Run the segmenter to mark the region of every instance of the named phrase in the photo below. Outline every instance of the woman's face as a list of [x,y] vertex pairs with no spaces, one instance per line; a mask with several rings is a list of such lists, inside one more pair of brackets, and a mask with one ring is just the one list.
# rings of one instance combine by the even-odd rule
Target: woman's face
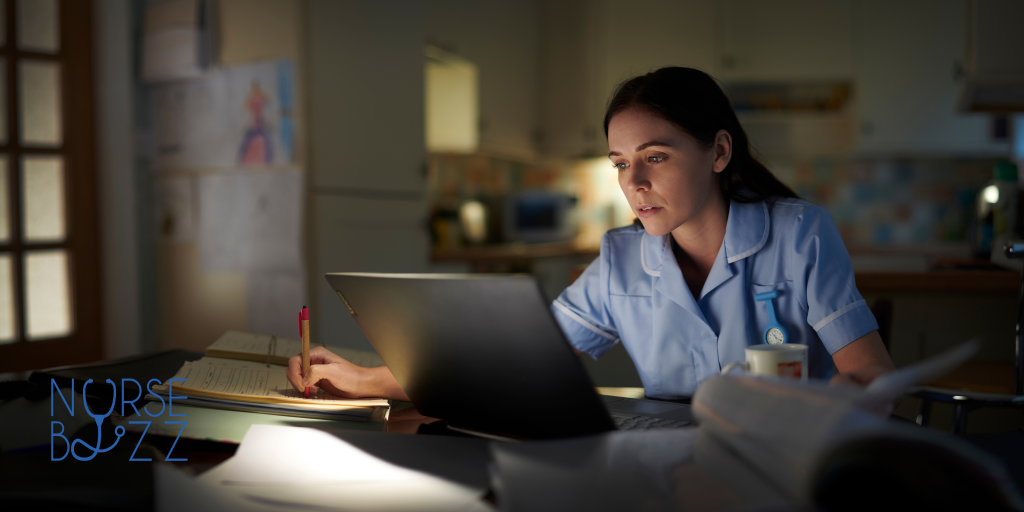
[[631,107],[611,117],[608,130],[609,158],[618,170],[619,184],[634,212],[640,219],[647,232],[654,236],[665,235],[698,215],[711,198],[719,196],[716,174],[725,169],[731,155],[731,139],[726,131],[720,130],[712,148],[707,148],[674,124],[642,108]]

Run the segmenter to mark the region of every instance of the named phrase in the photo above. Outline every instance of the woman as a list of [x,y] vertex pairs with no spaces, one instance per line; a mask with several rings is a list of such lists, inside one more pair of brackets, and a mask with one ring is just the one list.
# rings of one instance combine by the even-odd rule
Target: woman
[[[710,76],[692,68],[668,67],[627,81],[613,94],[604,121],[611,163],[618,171],[619,183],[640,223],[606,232],[598,259],[556,299],[551,309],[574,350],[597,358],[620,340],[633,358],[649,398],[685,399],[692,395],[698,383],[730,362],[744,360],[744,347],[758,343],[768,322],[768,306],[754,299],[757,294],[777,290],[779,297],[772,299],[776,315],[788,332],[788,342],[809,345],[810,377],[829,378],[835,365],[844,379],[863,384],[894,367],[879,337],[877,323],[856,288],[850,258],[830,216],[823,209],[801,200],[751,155],[748,140],[724,93]],[[377,396],[408,400],[387,369],[361,369],[321,349],[313,351],[310,376],[302,383],[297,358],[292,358],[288,376],[297,389],[314,384],[341,396]]]

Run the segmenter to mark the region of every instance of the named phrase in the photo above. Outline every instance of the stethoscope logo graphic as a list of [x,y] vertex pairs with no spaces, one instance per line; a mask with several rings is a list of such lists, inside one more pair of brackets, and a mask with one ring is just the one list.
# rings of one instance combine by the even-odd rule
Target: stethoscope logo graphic
[[[99,415],[93,414],[89,407],[87,400],[83,400],[86,412],[90,416],[95,420],[97,428],[97,441],[94,447],[80,439],[75,439],[71,448],[71,453],[78,461],[87,461],[91,460],[99,453],[104,453],[109,451],[114,448],[125,433],[125,427],[118,425],[115,429],[116,440],[107,448],[101,448],[102,436],[102,430],[101,425],[104,419],[111,415],[116,404],[117,386],[110,378],[105,380],[114,388],[114,394],[110,408],[105,415]],[[76,453],[75,449],[79,444],[83,445],[86,449],[91,450],[93,453],[87,457],[81,457]],[[83,384],[82,395],[86,396],[86,387],[94,380],[90,378]]]
[[782,344],[789,341],[789,335],[785,328],[778,322],[774,308],[773,299],[779,297],[780,292],[776,290],[755,295],[755,300],[764,302],[767,308],[769,319],[767,327],[764,331],[762,337],[762,341],[769,344]]

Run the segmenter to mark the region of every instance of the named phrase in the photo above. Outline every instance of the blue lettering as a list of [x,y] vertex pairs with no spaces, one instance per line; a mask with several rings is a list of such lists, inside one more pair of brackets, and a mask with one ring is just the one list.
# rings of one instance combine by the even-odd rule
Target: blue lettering
[[[168,416],[177,417],[183,417],[188,415],[186,414],[173,414],[173,401],[175,398],[182,399],[187,399],[187,397],[181,396],[177,396],[177,397],[173,395],[173,381],[187,381],[187,379],[179,378],[173,378],[169,379],[168,402]],[[164,422],[167,423],[177,423],[175,422]]]
[[51,418],[54,415],[53,410],[53,390],[56,389],[58,394],[61,398],[69,412],[74,417],[74,379],[72,379],[72,384],[71,388],[72,398],[71,405],[69,406],[67,401],[63,395],[60,389],[51,377]]
[[[51,421],[51,461],[60,461],[65,459],[67,455],[71,448],[67,438],[63,435],[64,431],[64,425],[59,421]],[[64,442],[66,446],[66,451],[64,455],[60,458],[54,458],[53,449],[53,438],[60,437]],[[58,434],[53,432],[53,428],[54,424],[61,425],[61,430]]]
[[146,426],[129,460],[132,461],[152,461],[152,458],[136,459],[135,454],[137,451],[150,425],[150,421],[129,421],[129,424],[145,424]]
[[124,411],[124,406],[126,402],[125,398],[126,398],[125,385],[126,381],[131,381],[136,385],[138,389],[138,393],[136,398],[131,401],[128,401],[127,403],[131,405],[136,415],[139,415],[139,412],[135,404],[142,396],[142,386],[135,379],[131,378],[121,378],[122,388],[121,413],[122,418],[125,416]]
[[157,379],[150,379],[147,383],[147,391],[158,399],[161,405],[161,408],[159,413],[154,414],[148,411],[148,403],[143,410],[152,417],[156,417],[160,415],[164,412],[165,407],[165,403],[163,399],[160,395],[153,392],[151,387],[154,382],[160,385],[160,381]]
[[[176,459],[172,459],[170,456],[184,429],[187,423],[186,421],[165,421],[165,424],[181,424],[182,426],[172,446],[168,452],[167,456],[165,457],[165,461],[170,462],[186,462],[187,458]],[[186,416],[184,415],[178,415],[181,416]]]

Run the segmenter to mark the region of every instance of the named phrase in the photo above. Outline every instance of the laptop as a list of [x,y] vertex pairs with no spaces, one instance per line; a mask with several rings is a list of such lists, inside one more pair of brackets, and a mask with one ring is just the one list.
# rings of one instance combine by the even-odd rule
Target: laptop
[[421,415],[445,420],[452,429],[517,438],[546,439],[596,434],[622,428],[680,427],[695,423],[687,404],[599,396],[584,368],[558,326],[536,280],[526,275],[456,274],[327,273],[325,277]]

